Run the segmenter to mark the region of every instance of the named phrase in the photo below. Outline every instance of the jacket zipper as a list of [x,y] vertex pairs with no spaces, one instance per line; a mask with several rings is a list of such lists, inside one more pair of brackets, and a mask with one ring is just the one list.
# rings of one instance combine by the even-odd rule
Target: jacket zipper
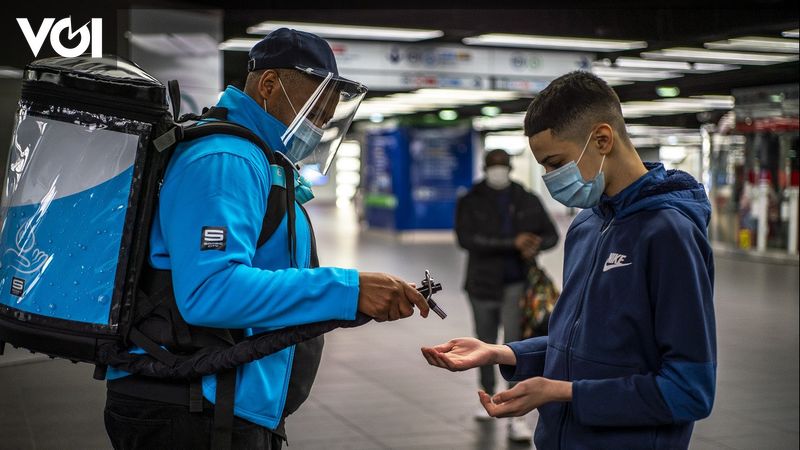
[[[592,263],[591,269],[585,280],[581,293],[580,298],[573,322],[570,329],[565,349],[566,365],[566,380],[571,381],[571,350],[573,338],[581,319],[583,305],[585,300],[587,288],[594,275],[597,264],[597,254],[604,241],[607,232],[614,221],[613,217],[602,224],[601,233],[596,245],[591,259]],[[567,402],[562,412],[560,423],[558,436],[559,448],[566,448],[564,443],[571,403]]]

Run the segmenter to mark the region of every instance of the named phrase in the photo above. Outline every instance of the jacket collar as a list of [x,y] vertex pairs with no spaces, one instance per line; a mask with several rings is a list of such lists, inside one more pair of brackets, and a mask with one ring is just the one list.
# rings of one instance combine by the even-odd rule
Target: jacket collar
[[282,134],[286,131],[287,126],[265,111],[262,105],[258,105],[254,99],[235,87],[228,86],[216,105],[228,109],[228,120],[239,124],[249,129],[261,138],[274,151],[285,153],[287,149],[281,140]]
[[662,163],[643,163],[648,171],[634,182],[612,197],[602,194],[599,205],[593,208],[594,212],[605,219],[619,215],[624,212],[640,198],[640,192],[652,185],[658,184],[664,180],[666,176],[666,172]]

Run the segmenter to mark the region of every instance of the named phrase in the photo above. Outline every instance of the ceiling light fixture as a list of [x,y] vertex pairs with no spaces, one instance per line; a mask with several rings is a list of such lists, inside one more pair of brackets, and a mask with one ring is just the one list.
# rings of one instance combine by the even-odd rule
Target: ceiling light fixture
[[692,72],[697,73],[708,73],[724,71],[739,69],[741,66],[730,64],[706,63],[696,62],[692,64]]
[[331,38],[367,40],[402,41],[411,42],[437,38],[444,35],[443,31],[439,30],[362,26],[350,25],[315,23],[268,21],[247,28],[247,34],[265,34],[280,28],[290,28],[313,33],[326,38]]
[[643,81],[652,81],[673,78],[678,78],[683,76],[681,73],[673,72],[660,70],[660,71],[641,69],[622,69],[610,67],[604,67],[593,67],[592,72],[596,75],[602,78],[607,77],[620,80]]
[[734,105],[734,99],[730,96],[707,95],[684,98],[677,98],[661,99],[653,101],[634,101],[622,103],[622,107],[623,115],[627,118],[637,118],[658,115],[666,115],[707,111],[719,109],[732,109]]
[[677,97],[680,93],[680,89],[676,86],[656,86],[656,92],[659,97],[670,98]]
[[0,66],[0,78],[22,79],[23,74],[23,70],[17,68],[6,66]]
[[648,59],[667,60],[684,60],[706,62],[716,62],[751,65],[767,65],[794,61],[798,60],[798,55],[733,52],[720,51],[683,47],[677,47],[660,50],[641,53],[641,56]]
[[[504,90],[437,89],[433,88],[424,88],[410,92],[398,93],[380,97],[371,97],[362,102],[357,112],[355,120],[360,120],[368,118],[374,114],[380,114],[385,117],[402,114],[408,114],[427,111],[447,110],[461,106],[478,105],[484,105],[490,103],[515,100],[529,96],[529,94]],[[501,110],[496,106],[488,106],[488,108],[497,108],[498,114]]]
[[566,50],[578,50],[602,52],[610,52],[647,48],[647,42],[641,41],[597,39],[587,38],[531,35],[496,33],[490,33],[465,38],[461,41],[465,44],[474,45],[508,47],[517,47]]
[[260,41],[259,39],[249,38],[233,38],[225,41],[219,44],[218,47],[219,50],[228,51],[249,51],[254,45]]
[[687,62],[669,61],[655,61],[629,57],[618,57],[614,62],[615,67],[628,68],[653,69],[666,70],[687,71],[691,71],[691,64]]
[[601,61],[594,61],[593,66],[624,68],[627,69],[643,69],[666,70],[684,73],[707,73],[731,70],[740,68],[739,66],[726,64],[704,63],[692,63],[685,61],[673,61],[651,60],[629,57],[619,57],[612,63],[610,59],[605,59]]
[[752,36],[743,37],[704,43],[705,48],[717,50],[729,50],[765,52],[800,53],[800,42],[795,39],[772,38],[768,37]]
[[439,118],[443,120],[448,121],[456,120],[458,117],[458,113],[454,110],[441,110],[438,114]]
[[501,112],[501,108],[500,108],[496,106],[485,106],[481,108],[481,114],[485,116],[492,117],[498,116]]
[[487,130],[510,129],[522,129],[526,112],[520,112],[518,113],[511,113],[503,114],[493,117],[479,117],[473,118],[472,123],[474,128],[479,131]]

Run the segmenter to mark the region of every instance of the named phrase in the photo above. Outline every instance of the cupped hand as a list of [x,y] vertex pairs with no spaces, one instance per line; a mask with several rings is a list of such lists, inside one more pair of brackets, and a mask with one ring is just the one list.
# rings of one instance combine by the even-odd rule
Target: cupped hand
[[490,416],[497,418],[522,416],[547,403],[555,401],[572,401],[572,386],[570,382],[552,380],[542,377],[534,377],[518,383],[512,388],[490,397],[484,390],[478,392],[480,402]]
[[475,338],[464,337],[450,340],[446,343],[431,347],[423,347],[421,350],[423,355],[429,364],[452,371],[461,371],[481,366],[493,364],[497,362],[495,345],[485,343]]

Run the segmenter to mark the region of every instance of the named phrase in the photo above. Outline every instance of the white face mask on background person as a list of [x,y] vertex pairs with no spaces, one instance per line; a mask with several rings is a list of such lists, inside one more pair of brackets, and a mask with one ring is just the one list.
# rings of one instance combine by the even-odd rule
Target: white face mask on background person
[[511,184],[510,175],[510,167],[501,165],[486,167],[486,181],[488,186],[493,189],[500,190],[507,188]]

